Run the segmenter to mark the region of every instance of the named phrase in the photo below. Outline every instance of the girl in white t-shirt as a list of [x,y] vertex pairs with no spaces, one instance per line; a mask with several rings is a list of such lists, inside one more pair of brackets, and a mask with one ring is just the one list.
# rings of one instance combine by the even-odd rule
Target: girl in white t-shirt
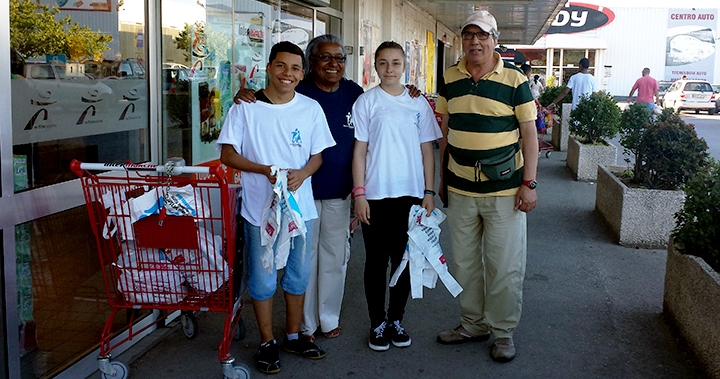
[[442,136],[433,112],[425,98],[410,98],[407,90],[399,81],[404,75],[406,55],[401,46],[394,42],[384,42],[377,49],[375,55],[375,68],[380,78],[380,85],[366,92],[358,98],[353,107],[352,114],[356,140],[353,158],[353,197],[355,201],[355,214],[362,223],[366,255],[364,277],[365,291],[371,323],[371,329],[368,344],[371,349],[378,351],[388,350],[391,343],[397,347],[410,347],[411,340],[401,323],[410,290],[408,269],[404,271],[395,286],[390,288],[389,303],[387,313],[385,307],[385,295],[388,281],[387,274],[388,260],[391,264],[391,274],[399,267],[407,242],[408,217],[411,206],[420,204],[430,213],[434,208],[434,158],[432,142]]

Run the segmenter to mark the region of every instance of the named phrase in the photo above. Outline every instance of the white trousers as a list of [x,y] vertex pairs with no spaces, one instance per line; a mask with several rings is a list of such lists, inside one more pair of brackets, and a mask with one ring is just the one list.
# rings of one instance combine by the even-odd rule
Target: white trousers
[[350,255],[349,234],[350,212],[350,196],[344,199],[315,200],[318,216],[313,223],[310,278],[306,291],[303,320],[301,329],[303,334],[308,335],[313,334],[319,326],[323,333],[331,331],[339,326],[339,319],[343,296],[348,261]]

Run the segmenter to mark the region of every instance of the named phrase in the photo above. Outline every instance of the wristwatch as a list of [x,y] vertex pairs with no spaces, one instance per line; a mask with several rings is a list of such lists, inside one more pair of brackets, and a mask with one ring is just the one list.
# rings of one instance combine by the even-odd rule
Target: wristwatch
[[536,189],[537,185],[537,181],[533,179],[529,180],[523,180],[523,185],[524,185],[531,189]]

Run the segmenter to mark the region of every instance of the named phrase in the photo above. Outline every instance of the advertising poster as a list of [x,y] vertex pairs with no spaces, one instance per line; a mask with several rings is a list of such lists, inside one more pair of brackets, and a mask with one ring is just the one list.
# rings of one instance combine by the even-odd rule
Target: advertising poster
[[666,43],[665,79],[673,81],[678,80],[684,75],[689,79],[696,79],[714,82],[714,64],[717,45],[717,9],[668,9],[668,25]]
[[363,58],[361,62],[362,66],[362,87],[367,90],[379,83],[374,68],[374,54],[375,50],[380,43],[380,32],[379,27],[366,21],[362,21],[361,38],[361,42],[364,49]]
[[188,75],[190,82],[191,123],[192,127],[192,160],[190,164],[195,165],[217,158],[219,154],[215,148],[215,142],[219,136],[221,125],[218,121],[222,113],[217,111],[216,103],[219,103],[219,96],[217,96],[216,79],[217,72],[215,51],[209,47],[205,24],[192,28],[191,61],[191,68]]
[[249,14],[235,13],[235,38],[236,42],[233,48],[234,60],[232,68],[232,74],[237,84],[236,89],[245,88],[256,90],[265,88],[265,31],[263,25],[263,17],[258,15],[257,11]]
[[435,70],[434,66],[435,58],[435,40],[434,33],[428,30],[426,32],[426,71],[426,80],[425,93],[434,93]]
[[63,10],[69,10],[92,11],[111,12],[111,0],[56,0],[55,2],[57,7]]

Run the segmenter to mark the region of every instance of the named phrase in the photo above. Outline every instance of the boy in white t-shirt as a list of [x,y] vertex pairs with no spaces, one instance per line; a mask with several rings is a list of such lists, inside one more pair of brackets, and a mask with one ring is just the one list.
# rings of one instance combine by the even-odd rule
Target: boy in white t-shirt
[[[271,173],[271,166],[289,170],[287,184],[289,191],[293,190],[308,231],[312,229],[312,220],[317,218],[310,177],[322,164],[321,151],[335,144],[322,109],[316,101],[295,92],[295,88],[304,76],[305,57],[301,49],[290,42],[280,42],[272,47],[266,71],[270,79],[267,88],[257,93],[258,102],[235,104],[230,110],[217,143],[223,164],[243,171],[242,206],[241,214],[245,221],[245,240],[249,273],[248,287],[261,337],[261,343],[255,359],[256,366],[262,373],[276,373],[280,371],[279,348],[272,331],[272,299],[277,287],[277,270],[268,271],[262,267],[260,259],[265,248],[261,244],[260,226],[264,207],[271,194],[275,178]],[[291,250],[281,280],[287,309],[286,332],[282,349],[311,359],[322,359],[326,352],[305,338],[299,338],[305,293],[310,273],[310,251],[305,245],[311,246],[311,233],[293,238]]]

